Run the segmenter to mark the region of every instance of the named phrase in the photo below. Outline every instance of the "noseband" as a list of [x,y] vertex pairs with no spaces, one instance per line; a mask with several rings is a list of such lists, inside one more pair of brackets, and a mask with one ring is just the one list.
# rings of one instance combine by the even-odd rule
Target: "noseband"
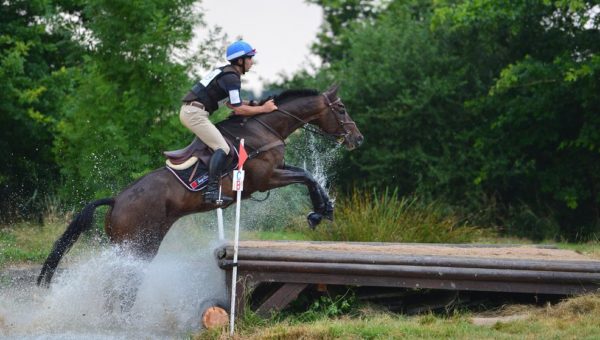
[[345,128],[348,123],[356,127],[356,123],[353,121],[343,122],[339,117],[343,115],[347,114],[339,96],[334,102],[330,101],[327,95],[323,94],[328,107],[329,107],[330,111],[334,116],[340,126],[344,132],[343,134],[337,134],[327,133],[323,131],[326,135],[335,138],[338,144],[342,144],[344,140],[346,140],[347,136],[351,134],[351,132]]

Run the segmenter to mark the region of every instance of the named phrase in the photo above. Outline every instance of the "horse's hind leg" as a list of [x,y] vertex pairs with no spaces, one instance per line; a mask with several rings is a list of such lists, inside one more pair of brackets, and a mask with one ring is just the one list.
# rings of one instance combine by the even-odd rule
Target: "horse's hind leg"
[[132,267],[125,266],[119,270],[120,271],[111,277],[104,288],[105,300],[104,308],[107,313],[112,313],[116,312],[125,313],[129,312],[132,308],[136,300],[137,293],[142,282],[142,269],[136,266]]
[[[120,248],[124,256],[133,255],[137,260],[132,268],[125,265],[123,272],[118,274],[114,282],[116,293],[112,296],[118,300],[119,307],[126,312],[133,306],[139,288],[142,282],[143,273],[137,265],[146,262],[150,262],[157,254],[161,243],[172,225],[183,213],[186,203],[193,207],[197,206],[195,201],[189,199],[185,190],[168,170],[160,169],[145,176],[121,192],[115,199],[113,207],[109,212],[106,219],[105,230],[112,244]],[[117,307],[113,302],[112,307]],[[191,195],[192,198],[199,195]]]
[[[111,242],[117,249],[123,259],[133,256],[134,260],[131,262],[127,261],[119,264],[118,271],[105,288],[106,300],[105,308],[109,313],[117,311],[124,312],[129,312],[134,305],[139,288],[143,280],[143,271],[140,267],[154,258],[158,252],[161,243],[166,233],[174,222],[172,218],[167,218],[164,197],[158,194],[151,198],[150,190],[143,190],[135,186],[126,190],[116,198],[114,207],[108,212],[105,222],[105,230]],[[135,193],[145,193],[138,197]]]

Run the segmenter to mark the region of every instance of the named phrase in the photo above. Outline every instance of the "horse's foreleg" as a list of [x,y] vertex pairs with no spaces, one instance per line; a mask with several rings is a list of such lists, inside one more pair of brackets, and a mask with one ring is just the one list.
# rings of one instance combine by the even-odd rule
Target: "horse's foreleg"
[[325,190],[312,176],[309,172],[301,168],[292,166],[284,166],[284,168],[275,170],[269,180],[268,185],[270,189],[286,186],[290,184],[304,184],[308,189],[314,212],[310,213],[307,218],[310,226],[313,227],[320,223],[321,219],[324,217],[333,221],[333,204]]
[[298,173],[302,174],[305,179],[304,184],[307,186],[313,207],[313,209],[324,217],[330,220],[333,220],[333,203],[325,190],[312,176],[309,172],[304,169],[298,167],[292,166],[285,166],[284,169]]

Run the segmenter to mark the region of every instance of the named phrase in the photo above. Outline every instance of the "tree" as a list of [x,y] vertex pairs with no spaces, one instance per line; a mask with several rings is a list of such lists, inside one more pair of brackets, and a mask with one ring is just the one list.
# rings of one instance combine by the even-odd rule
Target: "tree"
[[343,33],[353,22],[365,20],[376,16],[378,7],[375,0],[351,0],[347,1],[339,0],[308,0],[308,2],[319,5],[323,8],[324,14],[324,22],[317,36],[318,43],[313,44],[312,49],[314,53],[321,57],[325,63],[343,59],[350,44]]
[[0,8],[0,156],[3,160],[0,165],[0,219],[7,218],[14,214],[26,214],[33,208],[39,208],[32,204],[32,197],[42,197],[45,192],[56,183],[58,170],[51,151],[53,140],[53,128],[60,115],[59,110],[61,99],[71,88],[70,74],[81,60],[82,50],[72,39],[72,34],[58,23],[59,11],[65,13],[74,7],[67,4],[58,5],[56,1],[5,1]]
[[[470,219],[474,217],[491,225],[500,224],[516,235],[538,238],[561,237],[584,240],[600,232],[599,193],[600,178],[598,93],[599,8],[594,1],[518,1],[476,0],[416,1],[391,1],[375,16],[363,19],[351,14],[338,31],[332,31],[333,40],[320,40],[317,44],[327,52],[343,45],[343,54],[326,54],[331,58],[314,78],[303,72],[288,80],[287,86],[321,86],[335,80],[341,83],[343,99],[365,136],[365,145],[347,156],[340,171],[347,183],[357,182],[370,186],[395,186],[404,194],[413,192],[460,207]],[[318,2],[334,8],[352,8],[357,2]]]
[[472,134],[473,144],[482,161],[475,183],[485,191],[507,205],[525,204],[535,216],[549,216],[558,222],[560,230],[532,230],[528,236],[552,237],[554,232],[571,239],[584,238],[600,231],[600,123],[598,91],[600,78],[600,31],[597,5],[591,1],[466,1],[456,5],[447,5],[437,9],[435,24],[455,44],[450,53],[459,56],[474,76],[471,81],[484,84],[485,92],[480,91],[464,108],[480,118],[481,124]]
[[188,142],[190,134],[185,134],[178,121],[178,105],[184,89],[189,87],[191,82],[187,73],[190,68],[189,60],[177,61],[174,56],[174,51],[185,49],[192,36],[192,29],[200,20],[200,14],[193,15],[193,0],[157,0],[140,2],[95,0],[87,2],[81,15],[83,25],[89,34],[88,54],[84,65],[75,77],[77,84],[75,92],[67,100],[64,106],[64,116],[58,125],[58,137],[54,147],[66,185],[64,191],[79,200],[88,200],[90,195],[102,196],[111,194],[136,178],[162,164],[161,150],[177,147]]

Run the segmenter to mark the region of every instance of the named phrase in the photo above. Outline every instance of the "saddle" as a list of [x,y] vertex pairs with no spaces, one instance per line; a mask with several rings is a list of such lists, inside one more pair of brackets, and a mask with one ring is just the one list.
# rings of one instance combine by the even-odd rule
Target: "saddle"
[[[167,169],[171,171],[186,188],[192,191],[198,191],[204,188],[208,179],[207,170],[213,152],[206,144],[196,137],[194,137],[193,142],[183,149],[163,152],[166,159]],[[231,150],[227,158],[227,163],[224,175],[230,172],[236,166],[239,153],[238,147],[232,139],[239,145],[240,136],[248,135],[244,127],[250,118],[234,116],[216,125],[223,135]],[[253,150],[248,155],[248,160],[252,159],[260,153],[281,145],[285,145],[283,141],[277,139],[277,141],[266,144],[257,148],[249,147]]]
[[[195,137],[191,144],[184,148],[179,150],[162,152],[167,157],[166,164],[166,168],[189,190],[194,192],[203,190],[207,186],[208,180],[208,165],[213,152],[209,147],[196,137]],[[228,142],[231,150],[236,150],[228,155],[225,171],[221,176],[225,176],[235,167],[238,156],[238,151],[229,140]]]
[[[199,139],[196,136],[190,145],[180,150],[168,151],[163,152],[163,153],[167,159],[166,162],[167,166],[177,170],[181,170],[189,168],[199,160],[202,164],[208,165],[213,152],[208,146]],[[234,150],[234,153],[229,153],[228,158],[237,159],[238,151],[236,146],[234,146],[232,142],[226,139],[227,142],[231,150]]]

